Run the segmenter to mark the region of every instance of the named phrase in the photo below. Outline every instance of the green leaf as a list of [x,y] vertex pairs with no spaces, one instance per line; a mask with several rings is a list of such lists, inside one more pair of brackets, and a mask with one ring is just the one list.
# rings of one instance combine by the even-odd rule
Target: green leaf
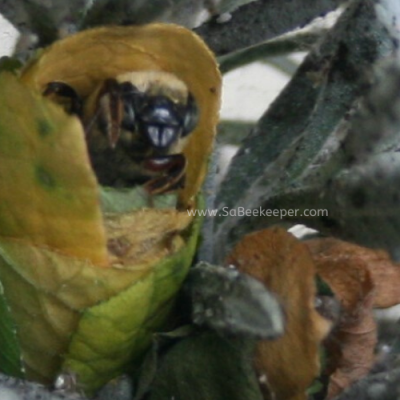
[[231,267],[221,267],[202,262],[198,264],[190,271],[186,287],[191,297],[193,322],[199,325],[204,325],[222,334],[229,335],[238,335],[248,338],[272,338],[282,335],[284,331],[284,318],[281,306],[275,296],[258,280]]
[[183,339],[172,345],[158,360],[158,371],[153,382],[150,393],[146,399],[151,400],[163,400],[167,399],[184,400],[262,400],[259,384],[252,364],[254,343],[246,340],[230,338],[223,338],[212,332],[207,331],[198,333]]
[[[77,373],[79,383],[87,393],[92,393],[109,380],[123,372],[129,361],[134,360],[137,364],[150,345],[152,333],[160,329],[170,317],[176,295],[190,267],[197,242],[201,219],[196,219],[185,233],[186,244],[171,255],[155,261],[149,265],[135,263],[132,268],[97,268],[81,260],[62,256],[52,251],[36,248],[14,240],[0,240],[0,278],[5,291],[0,298],[9,304],[18,334],[17,348],[21,350],[25,377],[43,382],[51,382],[62,365],[62,371]],[[7,348],[0,346],[0,353],[3,359],[10,358],[9,362],[1,365],[6,373],[21,375],[23,368],[14,368],[22,359],[16,350],[9,354]],[[0,317],[7,324],[5,332],[9,338],[12,326],[8,321],[8,307],[0,307],[6,313]]]
[[158,333],[154,334],[151,348],[147,353],[141,366],[137,381],[137,391],[136,389],[134,400],[141,400],[150,390],[154,380],[156,377],[159,366],[159,362],[163,354],[165,354],[172,345],[189,336],[196,330],[192,325],[184,325],[170,332],[164,333]]
[[170,316],[174,305],[175,296],[187,274],[195,251],[201,221],[197,219],[186,234],[188,241],[182,249],[173,255],[161,260],[140,279],[127,288],[108,300],[84,311],[69,346],[62,369],[66,371],[73,370],[79,377],[79,382],[88,394],[92,393],[112,378],[121,374],[130,360],[134,360],[138,366],[141,359],[151,343],[151,336],[153,332],[160,329]]
[[0,71],[9,71],[7,72],[17,73],[17,71],[21,69],[23,65],[22,64],[18,59],[6,56],[2,57],[0,57]]
[[14,376],[23,377],[22,370],[20,349],[19,347],[16,328],[12,315],[4,297],[3,288],[0,281],[0,347],[3,351],[0,351],[0,370],[5,371]]

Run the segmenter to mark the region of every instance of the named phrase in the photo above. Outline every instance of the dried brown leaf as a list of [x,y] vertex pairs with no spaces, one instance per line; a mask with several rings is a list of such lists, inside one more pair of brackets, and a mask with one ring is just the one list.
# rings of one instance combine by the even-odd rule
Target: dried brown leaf
[[[330,287],[340,302],[342,308],[339,322],[335,330],[325,343],[328,353],[328,363],[327,372],[330,376],[327,399],[332,399],[354,382],[367,374],[375,360],[374,350],[377,340],[377,329],[372,311],[377,293],[374,279],[386,274],[373,274],[372,263],[367,263],[374,259],[373,251],[332,239],[314,240],[307,243],[313,255],[318,274]],[[380,258],[382,253],[378,252]]]
[[255,365],[260,377],[265,376],[271,390],[279,400],[297,400],[306,399],[305,392],[319,372],[319,363],[318,350],[320,342],[329,330],[329,323],[316,312],[314,304],[315,298],[315,286],[314,282],[315,272],[314,264],[307,247],[281,228],[273,228],[248,235],[235,247],[226,262],[236,266],[239,270],[259,279],[273,292],[278,296],[284,308],[286,315],[286,331],[282,337],[274,341],[263,341],[259,343],[256,356]]
[[400,303],[400,265],[393,262],[387,252],[380,250],[375,250],[366,248],[353,244],[335,239],[329,238],[327,239],[314,240],[307,242],[307,244],[318,264],[328,264],[332,265],[345,264],[350,268],[355,270],[368,268],[374,285],[374,295],[373,308],[386,308]]

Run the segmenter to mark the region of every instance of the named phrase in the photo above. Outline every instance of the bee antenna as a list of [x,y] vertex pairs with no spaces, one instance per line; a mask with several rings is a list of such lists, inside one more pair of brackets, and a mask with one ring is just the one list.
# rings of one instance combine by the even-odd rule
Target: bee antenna
[[100,115],[101,111],[100,107],[97,107],[96,111],[92,118],[89,121],[84,127],[85,135],[88,138],[96,122]]

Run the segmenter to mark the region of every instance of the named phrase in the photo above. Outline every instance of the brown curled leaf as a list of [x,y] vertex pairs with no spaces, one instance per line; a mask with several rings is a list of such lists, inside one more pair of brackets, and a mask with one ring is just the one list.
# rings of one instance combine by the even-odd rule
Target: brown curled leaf
[[326,346],[328,354],[328,361],[327,372],[330,376],[327,399],[332,399],[353,383],[367,374],[375,361],[374,349],[377,342],[377,329],[373,314],[373,307],[375,302],[376,286],[374,280],[378,275],[372,274],[373,266],[369,266],[363,257],[364,253],[370,256],[373,251],[365,249],[332,239],[307,241],[308,246],[312,252],[318,273],[321,277],[330,287],[340,302],[342,308],[339,322],[334,331],[326,341]]
[[255,362],[255,366],[262,381],[267,380],[271,391],[281,400],[299,400],[307,398],[305,392],[319,372],[319,345],[329,329],[330,324],[316,312],[314,304],[315,298],[315,269],[313,261],[306,246],[300,242],[290,234],[281,228],[272,228],[245,236],[236,246],[227,259],[227,263],[235,265],[239,270],[259,279],[278,297],[286,315],[286,328],[283,336],[273,341],[263,341],[259,343]]
[[385,308],[400,304],[400,293],[399,289],[400,283],[400,265],[392,261],[387,251],[370,249],[343,241],[331,238],[307,241],[308,248],[312,251],[314,258],[319,265],[337,265],[346,264],[348,268],[360,270],[367,269],[369,270],[374,287],[374,293],[373,308]]

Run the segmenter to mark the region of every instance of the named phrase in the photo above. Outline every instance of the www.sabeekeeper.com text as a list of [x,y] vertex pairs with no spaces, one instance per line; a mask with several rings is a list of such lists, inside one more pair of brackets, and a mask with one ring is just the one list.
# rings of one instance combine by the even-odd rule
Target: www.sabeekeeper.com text
[[251,209],[252,208],[239,207],[233,208],[224,207],[220,209],[208,209],[200,210],[196,209],[187,211],[190,216],[217,217],[266,217],[274,217],[282,219],[289,217],[328,217],[328,209],[264,209],[260,207]]

